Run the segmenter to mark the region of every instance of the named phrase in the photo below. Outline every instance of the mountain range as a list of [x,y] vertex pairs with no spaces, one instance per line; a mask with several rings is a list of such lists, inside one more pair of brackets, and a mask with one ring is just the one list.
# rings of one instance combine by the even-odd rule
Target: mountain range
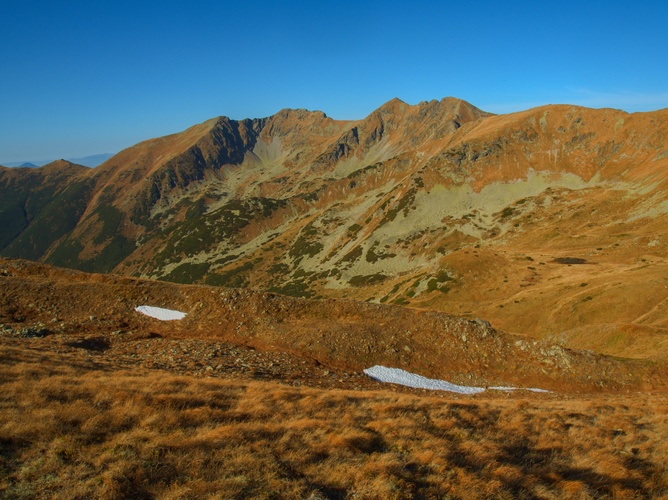
[[[114,155],[112,154],[106,153],[82,157],[68,159],[69,162],[93,168],[98,166]],[[51,163],[51,161],[36,161],[30,162],[21,161],[17,162],[9,162],[4,164],[5,167],[34,168],[37,168]]]
[[342,298],[435,310],[471,318],[480,318],[505,331],[617,356],[665,359],[668,355],[668,238],[668,110],[630,114],[617,110],[551,105],[505,115],[489,114],[460,99],[449,98],[409,105],[395,98],[357,122],[334,120],[319,111],[285,109],[267,118],[239,120],[217,117],[173,135],[144,141],[115,155],[93,169],[62,160],[35,169],[0,169],[0,255],[99,273],[113,273],[175,282],[237,287],[307,298]]

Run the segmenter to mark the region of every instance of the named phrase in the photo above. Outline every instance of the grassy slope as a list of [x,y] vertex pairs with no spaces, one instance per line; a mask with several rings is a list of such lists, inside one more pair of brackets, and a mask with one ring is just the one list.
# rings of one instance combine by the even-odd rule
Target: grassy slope
[[[87,274],[24,261],[0,261],[0,322],[15,329],[44,323],[56,342],[62,335],[95,333],[115,343],[124,344],[125,336],[114,335],[115,330],[152,332],[166,339],[198,338],[210,341],[224,341],[251,346],[261,350],[267,348],[293,352],[326,365],[357,372],[376,364],[399,367],[433,378],[441,378],[464,385],[507,385],[543,388],[562,392],[623,391],[666,387],[665,364],[640,360],[626,360],[567,350],[547,342],[535,342],[488,328],[483,321],[471,321],[440,313],[392,306],[346,301],[296,299],[251,291],[140,280],[114,275]],[[158,305],[187,312],[186,318],[178,322],[160,322],[137,314],[133,309],[140,304]]]
[[531,396],[468,399],[400,394],[389,391],[344,391],[291,387],[274,383],[175,376],[163,371],[119,370],[92,354],[56,354],[4,339],[0,344],[0,452],[0,495],[6,498],[48,497],[151,498],[290,498],[305,497],[316,491],[331,498],[394,498],[469,497],[522,498],[615,498],[660,497],[667,494],[668,404],[665,395],[602,396],[579,399]]
[[[4,260],[0,264],[0,491],[2,498],[301,498],[429,498],[438,497],[471,498],[651,498],[668,495],[668,398],[662,373],[642,364],[557,350],[544,359],[530,342],[510,342],[511,350],[478,362],[494,349],[479,351],[472,324],[432,313],[348,302],[306,301],[228,289],[136,280],[120,276],[92,275],[29,262]],[[410,368],[432,358],[438,361],[433,369],[460,383],[479,371],[484,379],[499,368],[498,363],[515,359],[514,368],[501,369],[506,379],[528,369],[521,385],[538,386],[549,373],[563,380],[551,394],[489,392],[471,397],[406,389],[375,383],[344,364],[375,359]],[[133,307],[144,302],[188,311],[188,316],[180,322],[159,322],[136,313]],[[442,346],[416,341],[439,329],[429,318],[440,320]],[[49,334],[43,338],[22,338],[19,333],[29,328]],[[501,347],[509,340],[499,331],[485,339]],[[332,365],[317,353],[330,348]],[[583,370],[593,379],[579,382]],[[407,320],[414,335],[405,337]],[[597,377],[608,382],[598,388]]]

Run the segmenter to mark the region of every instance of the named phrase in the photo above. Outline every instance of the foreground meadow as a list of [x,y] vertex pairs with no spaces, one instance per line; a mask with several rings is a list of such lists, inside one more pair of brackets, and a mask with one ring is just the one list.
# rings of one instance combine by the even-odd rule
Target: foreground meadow
[[179,376],[162,370],[120,369],[89,354],[59,354],[3,340],[0,346],[0,495],[5,498],[535,498],[659,498],[668,496],[668,397],[658,394],[574,396],[520,394],[468,397],[383,390],[333,390],[289,386],[278,382]]

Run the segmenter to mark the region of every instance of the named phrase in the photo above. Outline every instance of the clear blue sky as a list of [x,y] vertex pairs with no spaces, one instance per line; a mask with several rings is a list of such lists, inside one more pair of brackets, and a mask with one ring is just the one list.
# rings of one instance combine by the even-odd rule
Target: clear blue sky
[[208,1],[2,0],[0,33],[0,162],[78,157],[96,153],[115,152],[145,139],[176,132],[214,116],[225,115],[236,119],[269,116],[284,107],[318,109],[337,119],[360,119],[395,95],[410,104],[455,95],[491,112],[506,113],[552,102],[618,108],[631,112],[668,108],[668,1],[415,1]]

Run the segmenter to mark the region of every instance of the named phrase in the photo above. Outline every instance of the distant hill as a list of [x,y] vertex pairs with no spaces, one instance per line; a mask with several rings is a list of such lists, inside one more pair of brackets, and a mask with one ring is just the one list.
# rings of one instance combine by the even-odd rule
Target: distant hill
[[174,135],[145,141],[123,151],[93,170],[60,161],[39,169],[0,170],[0,253],[93,272],[111,272],[176,282],[241,287],[307,298],[344,298],[436,310],[489,321],[497,328],[529,336],[558,338],[565,345],[628,357],[668,356],[668,210],[668,110],[630,114],[618,110],[552,105],[504,115],[493,115],[459,99],[447,98],[411,106],[395,98],[359,121],[335,121],[321,112],[285,109],[268,118],[238,120],[216,117]]
[[102,154],[98,154],[84,157],[80,158],[72,158],[68,160],[72,163],[92,168],[97,166],[103,163],[114,155],[107,153]]
[[[102,154],[98,154],[79,158],[72,158],[66,161],[76,164],[92,168],[97,166],[113,156],[113,154],[106,153]],[[13,162],[3,163],[2,165],[9,168],[37,168],[52,163],[52,159],[47,161]]]
[[14,162],[0,163],[2,166],[10,168],[38,168],[47,164],[51,161],[32,161],[28,162],[24,161],[17,161],[19,162]]
[[2,166],[10,168],[38,168],[50,162],[39,162],[41,161],[31,162],[20,161],[18,162],[13,162],[1,163]]

